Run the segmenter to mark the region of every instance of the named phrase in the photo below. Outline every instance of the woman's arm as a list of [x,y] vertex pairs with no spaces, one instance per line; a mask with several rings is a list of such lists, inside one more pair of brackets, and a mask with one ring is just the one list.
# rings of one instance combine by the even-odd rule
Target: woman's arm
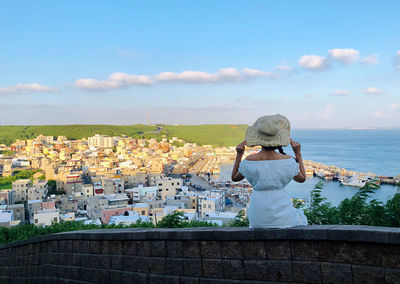
[[300,171],[293,179],[297,182],[302,183],[306,181],[306,174],[305,169],[302,158],[301,151],[301,147],[300,143],[290,140],[291,144],[292,147],[296,157],[296,160],[299,165]]
[[240,181],[244,179],[244,178],[240,173],[238,170],[240,162],[241,162],[245,149],[246,141],[244,141],[240,143],[236,148],[237,153],[234,165],[232,171],[232,176],[231,174],[232,181]]

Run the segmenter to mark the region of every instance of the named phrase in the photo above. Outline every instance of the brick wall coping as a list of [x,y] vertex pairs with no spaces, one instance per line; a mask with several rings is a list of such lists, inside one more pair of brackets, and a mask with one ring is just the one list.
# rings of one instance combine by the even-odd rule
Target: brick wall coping
[[278,229],[273,228],[269,229],[256,229],[232,227],[222,227],[218,228],[212,227],[169,229],[170,228],[163,229],[153,228],[145,229],[141,228],[123,229],[106,229],[74,231],[51,234],[29,239],[6,244],[0,245],[0,250],[2,249],[52,240],[206,240],[225,241],[254,240],[316,240],[339,241],[366,242],[389,244],[400,244],[400,228],[365,226],[341,225],[312,225],[310,226],[300,226]]

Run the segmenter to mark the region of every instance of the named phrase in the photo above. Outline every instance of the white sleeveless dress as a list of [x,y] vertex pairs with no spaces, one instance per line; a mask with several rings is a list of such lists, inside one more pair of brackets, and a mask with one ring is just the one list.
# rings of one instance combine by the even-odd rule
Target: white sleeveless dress
[[288,159],[252,161],[246,159],[242,160],[239,166],[239,171],[253,187],[253,191],[250,198],[250,202],[248,210],[248,217],[250,224],[250,228],[281,228],[308,224],[306,216],[304,214],[303,210],[294,208],[290,199],[284,187],[300,172],[298,163],[292,158]]

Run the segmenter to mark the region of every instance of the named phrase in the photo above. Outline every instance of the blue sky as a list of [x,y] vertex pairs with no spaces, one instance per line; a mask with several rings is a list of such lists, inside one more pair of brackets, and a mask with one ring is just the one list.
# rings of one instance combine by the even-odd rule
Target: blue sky
[[251,123],[260,115],[280,113],[288,116],[294,128],[331,128],[400,127],[400,21],[398,21],[400,1],[64,1],[2,1],[0,5],[0,124],[62,124],[85,123],[120,124],[146,123],[149,114],[152,123],[183,124]]

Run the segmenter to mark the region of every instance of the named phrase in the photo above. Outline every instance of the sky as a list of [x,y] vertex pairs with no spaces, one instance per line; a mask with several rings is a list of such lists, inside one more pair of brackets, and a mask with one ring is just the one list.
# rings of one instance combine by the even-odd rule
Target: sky
[[400,127],[400,23],[398,16],[400,1],[153,1],[13,1],[3,0],[0,5],[0,125],[85,124],[126,124],[149,123],[182,124],[252,124],[259,116],[279,113],[288,117],[293,128],[353,128]]

